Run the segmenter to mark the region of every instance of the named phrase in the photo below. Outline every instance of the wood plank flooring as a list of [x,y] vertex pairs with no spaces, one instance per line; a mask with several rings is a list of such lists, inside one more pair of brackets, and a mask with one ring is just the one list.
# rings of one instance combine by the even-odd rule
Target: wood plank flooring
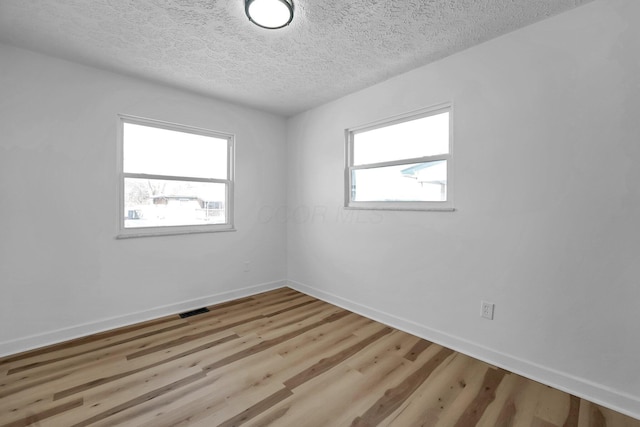
[[210,312],[183,319],[172,316],[0,359],[0,426],[178,426],[363,426],[503,427],[510,426],[543,427],[640,427],[639,421],[386,326],[295,291],[286,288],[210,307]]

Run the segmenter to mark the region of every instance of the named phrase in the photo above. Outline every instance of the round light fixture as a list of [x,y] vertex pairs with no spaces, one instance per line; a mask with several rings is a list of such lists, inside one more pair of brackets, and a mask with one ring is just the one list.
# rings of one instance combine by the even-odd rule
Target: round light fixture
[[250,21],[263,28],[270,29],[278,29],[286,26],[293,20],[293,0],[245,0],[245,12]]

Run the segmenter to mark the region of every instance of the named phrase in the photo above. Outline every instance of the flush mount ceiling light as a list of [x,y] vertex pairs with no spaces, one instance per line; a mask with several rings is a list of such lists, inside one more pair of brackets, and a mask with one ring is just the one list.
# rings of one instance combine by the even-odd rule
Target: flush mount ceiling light
[[263,28],[270,29],[276,29],[285,27],[293,20],[293,0],[245,0],[245,12],[251,22]]

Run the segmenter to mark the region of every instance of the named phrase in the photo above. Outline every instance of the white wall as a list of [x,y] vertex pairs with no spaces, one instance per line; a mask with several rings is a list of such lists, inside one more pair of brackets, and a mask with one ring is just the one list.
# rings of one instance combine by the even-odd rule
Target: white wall
[[[283,285],[286,273],[285,226],[280,222],[263,223],[258,214],[263,205],[285,204],[285,119],[276,116],[13,48],[0,44],[0,355],[7,354],[111,327],[155,317]],[[236,232],[116,240],[117,220],[116,135],[118,112],[227,132],[236,134]],[[243,273],[243,261],[251,261],[251,272]]]
[[[289,207],[288,244],[288,275],[292,286],[534,378],[640,417],[640,334],[640,4],[636,0],[599,0],[387,81],[295,117],[288,122]],[[344,129],[443,102],[454,103],[455,213],[342,211],[343,200]],[[496,303],[495,321],[479,318],[481,298]]]

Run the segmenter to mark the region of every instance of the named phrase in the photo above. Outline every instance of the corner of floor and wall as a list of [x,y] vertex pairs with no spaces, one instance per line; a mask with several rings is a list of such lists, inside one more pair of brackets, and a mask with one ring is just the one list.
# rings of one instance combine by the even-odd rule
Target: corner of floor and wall
[[[286,286],[640,419],[639,323],[640,219],[640,60],[640,3],[632,0],[597,0],[290,118],[275,115],[0,44],[3,67],[0,76],[0,195],[3,205],[0,224],[0,321],[0,356],[190,309]],[[236,232],[116,240],[114,175],[116,119],[118,112],[234,133],[236,138]],[[454,213],[344,210],[344,130],[444,102],[453,103]],[[494,321],[480,318],[481,300],[495,303]]]

